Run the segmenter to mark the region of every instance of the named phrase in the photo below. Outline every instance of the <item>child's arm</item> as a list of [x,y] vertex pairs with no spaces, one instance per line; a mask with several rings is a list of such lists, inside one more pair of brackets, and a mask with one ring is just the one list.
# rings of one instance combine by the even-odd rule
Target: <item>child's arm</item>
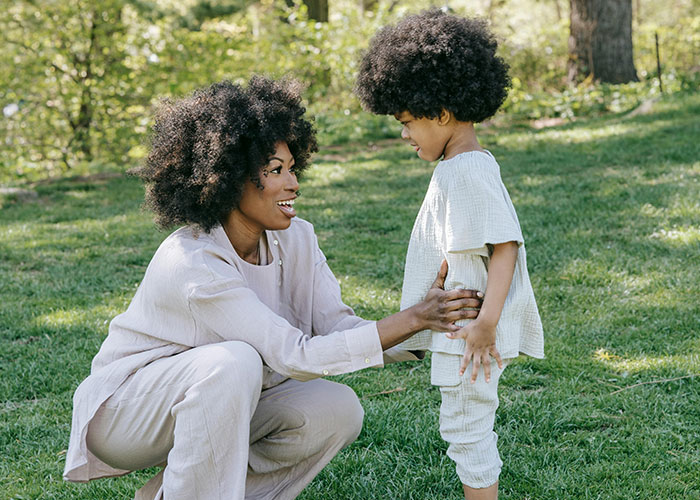
[[480,364],[483,364],[486,383],[490,381],[490,355],[498,362],[499,368],[502,367],[502,360],[495,346],[497,324],[512,281],[519,247],[515,241],[495,245],[491,256],[488,270],[487,287],[481,310],[477,318],[456,332],[446,334],[450,338],[464,338],[466,342],[465,353],[460,368],[460,376],[464,374],[469,362],[473,358],[471,382],[475,382]]

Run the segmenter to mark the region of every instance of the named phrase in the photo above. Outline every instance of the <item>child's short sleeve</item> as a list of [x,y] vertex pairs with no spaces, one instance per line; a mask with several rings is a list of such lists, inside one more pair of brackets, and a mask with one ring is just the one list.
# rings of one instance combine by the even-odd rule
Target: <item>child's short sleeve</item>
[[523,244],[523,237],[515,211],[507,191],[501,180],[498,165],[494,162],[469,162],[470,164],[456,165],[449,169],[446,187],[444,244],[447,252],[472,252],[488,256],[488,246],[516,240],[519,246]]

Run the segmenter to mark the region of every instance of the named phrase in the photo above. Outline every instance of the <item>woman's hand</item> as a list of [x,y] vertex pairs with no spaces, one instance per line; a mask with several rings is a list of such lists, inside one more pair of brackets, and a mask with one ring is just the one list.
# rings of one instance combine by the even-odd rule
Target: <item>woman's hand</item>
[[492,325],[478,319],[454,332],[449,332],[446,334],[448,338],[453,339],[464,338],[466,343],[465,352],[460,366],[459,375],[463,375],[470,361],[472,361],[471,383],[475,383],[480,365],[483,365],[484,371],[485,381],[490,383],[491,365],[491,356],[497,361],[499,368],[503,367],[502,360],[498,351],[495,346],[496,334],[496,324]]
[[436,278],[423,301],[414,306],[418,316],[423,325],[422,329],[428,329],[445,332],[457,332],[461,328],[453,323],[459,320],[476,318],[482,305],[483,292],[465,289],[444,290],[444,283],[447,275],[448,267],[446,260],[443,260]]

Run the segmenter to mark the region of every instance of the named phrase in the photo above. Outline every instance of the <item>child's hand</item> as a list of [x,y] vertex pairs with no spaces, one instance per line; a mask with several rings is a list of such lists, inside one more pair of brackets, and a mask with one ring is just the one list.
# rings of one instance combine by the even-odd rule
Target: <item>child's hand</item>
[[452,339],[463,338],[467,341],[465,351],[460,368],[459,375],[463,375],[471,359],[472,365],[471,383],[475,383],[480,365],[483,364],[486,383],[490,382],[491,366],[490,356],[497,361],[499,368],[503,367],[501,358],[499,353],[495,346],[496,332],[496,327],[485,324],[477,319],[455,332],[446,333],[447,337]]

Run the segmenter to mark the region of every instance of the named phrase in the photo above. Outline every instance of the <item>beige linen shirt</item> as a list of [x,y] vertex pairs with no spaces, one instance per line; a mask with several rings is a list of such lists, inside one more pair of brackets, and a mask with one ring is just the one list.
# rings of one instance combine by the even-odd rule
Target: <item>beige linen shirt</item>
[[179,229],[166,238],[156,252],[128,309],[111,322],[108,335],[92,363],[91,373],[76,390],[71,434],[64,475],[65,480],[80,481],[130,472],[112,468],[90,453],[85,441],[88,424],[98,409],[130,375],[158,358],[175,355],[193,347],[222,341],[237,340],[248,343],[258,351],[265,365],[264,387],[274,386],[289,377],[303,381],[327,375],[346,373],[392,361],[418,359],[397,347],[383,354],[375,322],[360,319],[341,299],[340,289],[319,247],[311,224],[296,217],[288,230],[266,232],[271,260],[268,265],[254,266],[239,258],[220,225],[208,233],[194,234],[189,226]]
[[[486,290],[490,253],[489,246],[510,241],[518,242],[519,249],[512,283],[497,326],[496,346],[502,358],[514,358],[521,352],[537,358],[543,358],[543,330],[527,268],[524,242],[516,212],[501,178],[499,165],[490,153],[473,151],[439,162],[435,169],[412,231],[407,252],[401,304],[401,310],[411,306],[424,298],[443,259],[447,260],[449,267],[444,289],[464,288]],[[417,334],[400,345],[407,349],[424,349],[447,354],[463,355],[465,348],[464,339],[448,339],[443,332],[425,331]],[[432,366],[431,381],[436,385],[452,385],[458,382],[457,370],[452,367],[442,370],[440,366]],[[466,324],[468,320],[457,324]]]

